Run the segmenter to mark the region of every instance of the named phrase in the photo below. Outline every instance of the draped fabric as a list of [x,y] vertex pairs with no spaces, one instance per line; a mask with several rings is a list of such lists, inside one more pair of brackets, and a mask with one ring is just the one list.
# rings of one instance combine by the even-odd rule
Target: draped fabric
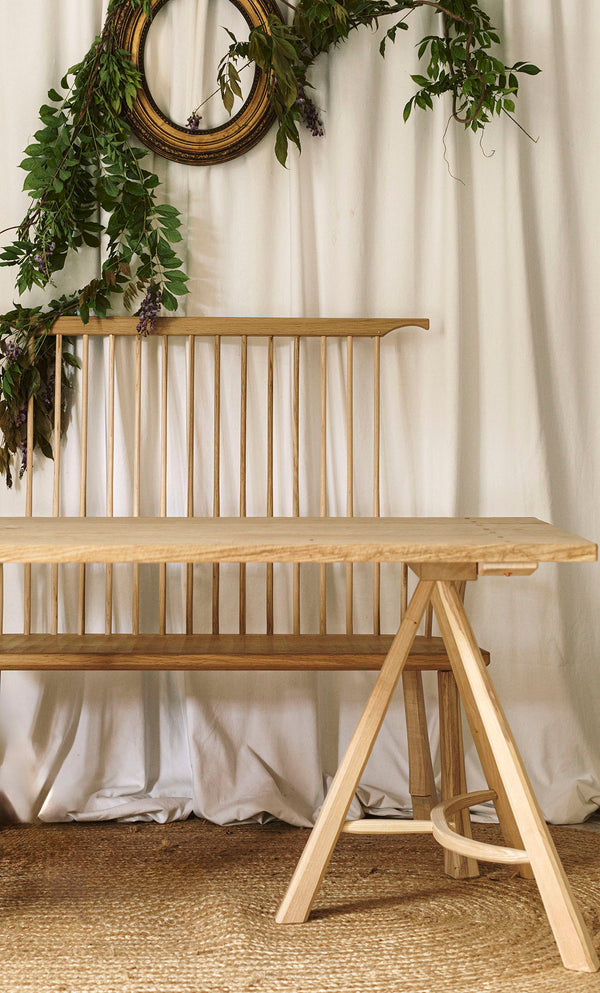
[[[481,141],[451,123],[447,103],[402,123],[402,107],[412,92],[410,73],[418,72],[414,43],[437,22],[433,11],[419,12],[384,61],[377,52],[379,37],[366,29],[317,64],[315,100],[323,110],[326,137],[303,136],[301,158],[293,150],[286,170],[275,161],[272,132],[247,155],[225,164],[195,169],[150,156],[166,198],[183,212],[183,255],[191,288],[180,313],[227,316],[427,316],[432,330],[397,332],[385,342],[381,513],[440,516],[536,516],[595,540],[600,533],[600,434],[597,276],[600,197],[597,192],[600,76],[594,41],[600,36],[600,9],[595,2],[490,0],[485,5],[505,38],[504,61],[532,60],[544,74],[523,80],[517,111],[520,123],[539,140],[534,144],[504,116],[492,124]],[[25,673],[3,673],[0,697],[3,760],[0,777],[5,816],[26,820],[133,818],[164,820],[195,813],[220,823],[272,815],[298,825],[311,824],[374,679],[374,674]],[[488,578],[470,586],[468,603],[477,636],[492,652],[492,674],[546,817],[553,822],[581,821],[600,805],[600,611],[600,570],[593,564],[542,566],[531,578]],[[36,113],[47,91],[88,48],[105,12],[99,0],[31,0],[25,5],[2,4],[2,124],[0,218],[3,227],[19,222],[27,207],[17,163],[37,126]],[[150,32],[147,69],[156,101],[180,124],[214,87],[216,61],[229,42],[220,25],[241,29],[239,15],[225,0],[170,0]],[[402,696],[397,696],[363,776],[356,809],[409,810]],[[90,249],[59,275],[59,289],[80,285],[97,269],[98,257]],[[344,435],[343,375],[331,376],[331,433]],[[20,630],[22,603],[17,582],[6,591],[5,630]],[[439,766],[435,681],[425,680],[434,761]],[[24,486],[0,492],[2,514],[22,513]],[[466,739],[469,788],[483,784],[472,742]],[[11,270],[0,270],[2,309],[15,299]],[[383,595],[388,630],[395,617],[392,591]],[[211,101],[204,123],[219,120],[218,103]],[[366,623],[366,596],[357,604],[358,624]],[[366,389],[356,397],[357,411],[370,402]],[[343,451],[336,470],[345,493]],[[117,458],[117,470],[126,478],[125,460]],[[37,512],[49,512],[42,496]]]

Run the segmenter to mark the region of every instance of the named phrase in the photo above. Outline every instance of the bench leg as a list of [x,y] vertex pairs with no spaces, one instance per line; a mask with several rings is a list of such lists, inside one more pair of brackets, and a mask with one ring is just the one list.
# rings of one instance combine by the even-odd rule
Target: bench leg
[[482,731],[492,751],[499,776],[530,862],[552,930],[565,966],[576,971],[593,972],[600,968],[600,964],[580,910],[576,903],[569,883],[538,805],[511,731],[496,694],[462,604],[452,583],[438,581],[432,597],[439,626],[464,700],[463,688],[467,688],[475,741]]
[[[441,786],[441,797],[442,801],[467,793],[460,701],[457,685],[452,672],[438,671],[438,685],[440,728]],[[478,877],[479,873],[478,864],[474,858],[462,856],[445,848],[444,855],[445,872],[450,876],[457,879]],[[457,813],[451,826],[456,831],[465,837],[472,838],[471,822],[469,810],[465,809]]]
[[407,734],[409,769],[409,791],[412,799],[413,817],[416,820],[428,819],[432,808],[438,801],[434,777],[426,716],[422,677],[421,671],[403,671],[402,678]]
[[328,792],[319,816],[311,833],[276,916],[277,923],[302,923],[307,919],[316,893],[342,829],[346,815],[398,682],[406,663],[418,627],[431,596],[434,583],[420,580],[348,747]]

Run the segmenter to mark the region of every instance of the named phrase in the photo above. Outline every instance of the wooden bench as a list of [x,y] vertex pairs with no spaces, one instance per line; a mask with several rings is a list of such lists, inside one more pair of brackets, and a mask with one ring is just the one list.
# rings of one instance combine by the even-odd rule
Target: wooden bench
[[[399,327],[428,327],[427,320],[340,320],[171,318],[158,321],[158,335],[143,341],[136,334],[136,319],[91,320],[85,327],[77,318],[62,318],[56,325],[56,375],[54,462],[51,482],[48,463],[34,461],[29,430],[24,515],[79,516],[278,516],[381,515],[382,347],[384,336]],[[290,565],[287,572],[270,562],[248,576],[249,565],[210,565],[24,565],[24,630],[0,635],[0,669],[170,669],[367,670],[380,668],[393,637],[382,630],[381,564],[363,566],[370,571],[370,633],[356,631],[356,566]],[[431,610],[423,633],[416,639],[403,680],[414,818],[427,818],[437,800],[426,723],[422,671],[438,672],[443,799],[466,793],[459,699],[443,641],[433,635]],[[61,391],[60,363],[64,336],[76,338],[81,362],[68,441],[57,445]],[[343,384],[345,438],[331,436],[328,376],[332,369]],[[398,565],[397,611],[389,627],[395,631],[406,606],[409,587],[408,566]],[[478,874],[475,861],[446,851],[446,870],[458,878]],[[344,493],[332,475],[332,453],[344,452],[346,484]],[[181,593],[181,616],[169,608],[169,588]],[[236,630],[227,630],[223,619],[236,599]],[[468,811],[457,815],[457,829],[470,835]],[[263,631],[248,630],[257,623],[253,599],[259,596]],[[128,583],[126,628],[123,632],[123,583]],[[211,424],[199,423],[199,409],[211,412]],[[279,616],[289,617],[289,630],[277,631]],[[366,368],[369,376],[367,402],[363,381]],[[98,612],[99,570],[103,604]],[[365,573],[361,574],[361,605],[364,599]],[[332,631],[331,614],[343,630]],[[152,492],[147,484],[149,475],[157,482]],[[158,569],[158,578],[140,573]]]

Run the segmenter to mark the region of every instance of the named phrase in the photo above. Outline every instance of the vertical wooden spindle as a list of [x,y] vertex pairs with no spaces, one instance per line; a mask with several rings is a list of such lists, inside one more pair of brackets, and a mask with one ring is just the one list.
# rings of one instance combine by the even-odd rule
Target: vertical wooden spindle
[[[168,335],[162,335],[161,360],[161,458],[160,481],[160,517],[167,517],[167,414],[168,392]],[[159,567],[159,634],[166,634],[166,604],[167,588],[166,563],[161,563]]]
[[[32,395],[27,402],[26,441],[26,516],[31,518],[33,511],[33,447],[34,425],[34,401]],[[31,563],[26,563],[24,567],[24,633],[28,635],[31,631],[32,604],[31,599],[32,584]],[[33,360],[34,353],[34,342],[30,343],[30,355]]]
[[[240,480],[239,513],[240,518],[246,517],[246,504],[247,482],[246,478],[247,454],[247,335],[242,335],[241,340],[241,375],[240,438]],[[246,634],[246,563],[240,563],[239,568],[239,634]]]
[[[108,341],[108,387],[107,410],[106,457],[106,516],[110,518],[114,513],[114,436],[115,414],[115,335],[110,333]],[[113,587],[113,566],[111,562],[105,565],[105,633],[109,635],[112,631]]]
[[[320,516],[325,518],[327,510],[327,445],[326,441],[327,419],[327,340],[326,336],[321,336],[320,384],[321,390],[320,454]],[[321,564],[319,568],[319,626],[320,634],[326,634],[327,628],[327,602],[326,579],[326,564]]]
[[[299,517],[299,376],[300,342],[299,336],[295,336],[294,340],[293,377],[293,517]],[[300,634],[300,563],[294,563],[293,568],[293,634]]]
[[[374,339],[374,409],[373,413],[374,419],[373,442],[373,517],[380,517],[380,387],[381,383],[380,368],[380,339],[377,335]],[[373,633],[378,636],[381,632],[381,617],[380,578],[381,572],[380,563],[374,563],[373,570]]]
[[[220,358],[221,352],[219,336],[215,336],[214,343],[214,430],[213,453],[213,517],[220,517]],[[219,605],[220,579],[219,564],[214,562],[213,567],[212,602],[212,634],[219,634]]]
[[[347,356],[346,416],[347,426],[347,494],[346,517],[352,517],[354,512],[353,471],[353,338],[348,335],[346,348]],[[347,563],[346,568],[346,634],[353,634],[353,563]]]
[[[82,340],[82,368],[81,372],[82,392],[81,419],[80,481],[80,498],[79,517],[85,517],[87,509],[87,477],[88,455],[88,419],[89,397],[89,335],[85,334]],[[86,567],[83,562],[79,567],[78,600],[78,634],[85,634],[86,579]]]
[[[134,433],[133,500],[132,513],[134,517],[140,517],[140,484],[141,462],[141,404],[142,382],[142,342],[139,335],[136,339],[135,362],[135,400]],[[139,634],[140,618],[140,600],[139,563],[133,563],[132,592],[132,634]]]
[[[267,517],[273,517],[274,505],[273,456],[273,397],[274,375],[274,345],[273,336],[269,336],[268,343],[267,412]],[[266,563],[266,635],[273,635],[274,627],[273,576],[273,563]]]
[[[53,445],[53,490],[52,517],[58,517],[60,513],[60,503],[61,431],[62,375],[62,335],[57,334],[55,338],[54,406],[54,421],[53,428],[54,432]],[[58,564],[53,564],[51,570],[51,634],[58,634],[59,575],[59,569]]]
[[[188,518],[193,517],[194,511],[194,404],[195,382],[195,339],[193,335],[188,335],[188,368],[187,391],[187,499],[186,514]],[[188,563],[186,569],[186,634],[193,634],[193,563]]]

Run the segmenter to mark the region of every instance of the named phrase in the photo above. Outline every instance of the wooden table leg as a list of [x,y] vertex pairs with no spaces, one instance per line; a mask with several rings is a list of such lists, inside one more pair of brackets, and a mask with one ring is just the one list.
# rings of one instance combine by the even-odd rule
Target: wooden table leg
[[491,747],[499,774],[533,871],[548,918],[565,967],[576,971],[593,972],[600,968],[598,957],[534,794],[513,736],[482,658],[463,606],[452,583],[438,580],[432,598],[439,626],[460,687],[464,679],[468,682],[475,712],[471,718],[479,723]]
[[307,919],[316,893],[342,829],[346,815],[409,654],[415,635],[433,591],[434,583],[420,580],[344,756],[327,794],[321,811],[298,863],[287,891],[276,915],[277,923],[301,923]]

